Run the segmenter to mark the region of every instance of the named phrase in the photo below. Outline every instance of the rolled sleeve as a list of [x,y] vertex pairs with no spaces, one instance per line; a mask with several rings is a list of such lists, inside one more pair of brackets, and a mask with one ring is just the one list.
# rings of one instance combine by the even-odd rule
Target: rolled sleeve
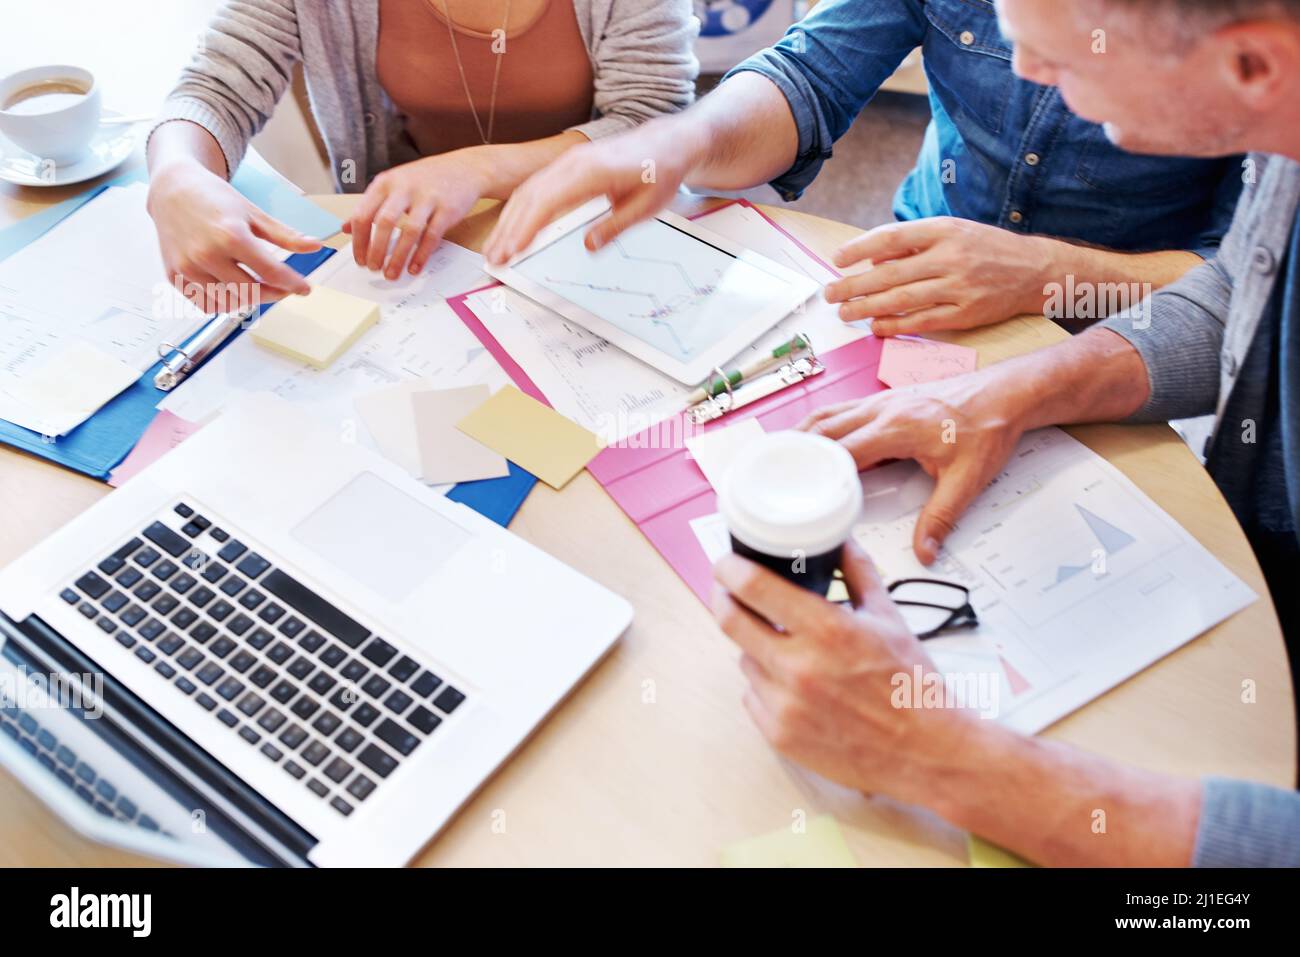
[[1221,383],[1220,359],[1234,290],[1234,278],[1243,269],[1252,228],[1251,215],[1255,194],[1252,186],[1236,200],[1231,223],[1215,256],[1132,308],[1107,319],[1098,325],[1122,336],[1136,349],[1145,364],[1150,388],[1146,403],[1129,420],[1136,422],[1155,422],[1200,415],[1216,411]]
[[1300,794],[1256,783],[1210,777],[1203,781],[1201,810],[1192,862],[1196,867],[1300,867]]
[[806,18],[794,25],[778,43],[750,57],[731,70],[723,80],[741,72],[755,72],[768,78],[786,98],[798,131],[798,149],[794,165],[770,183],[786,200],[796,200],[813,180],[832,153],[832,147],[910,51],[925,40],[925,17],[918,0],[883,0],[867,4],[856,0],[823,0]]
[[1220,355],[1232,288],[1231,283],[1217,260],[1201,265],[1136,306],[1098,324],[1122,336],[1137,350],[1147,370],[1149,392],[1146,402],[1129,420],[1135,422],[1158,422],[1210,413],[1215,410],[1220,386]]

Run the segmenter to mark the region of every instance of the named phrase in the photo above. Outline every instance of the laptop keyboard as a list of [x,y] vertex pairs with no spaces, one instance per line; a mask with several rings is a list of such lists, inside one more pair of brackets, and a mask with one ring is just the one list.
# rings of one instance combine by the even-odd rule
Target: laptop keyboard
[[183,502],[174,506],[180,530],[155,520],[60,592],[60,597],[172,687],[344,817],[365,800],[466,700],[466,695],[415,658],[402,653],[222,527]]
[[85,761],[79,759],[75,751],[60,741],[56,735],[43,725],[28,711],[19,708],[11,701],[0,698],[0,732],[16,740],[21,747],[35,758],[61,782],[101,814],[146,830],[167,834],[152,817],[139,811],[139,807]]

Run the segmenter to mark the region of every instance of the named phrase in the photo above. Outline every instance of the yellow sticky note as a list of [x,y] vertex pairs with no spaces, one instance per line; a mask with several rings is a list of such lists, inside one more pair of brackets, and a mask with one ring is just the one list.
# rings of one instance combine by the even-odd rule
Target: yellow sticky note
[[507,385],[457,423],[459,430],[533,474],[558,491],[602,449],[595,435],[514,387]]
[[720,864],[725,867],[804,868],[854,868],[858,865],[835,819],[827,814],[808,820],[801,833],[789,825],[771,833],[737,842],[723,849]]
[[988,868],[1024,868],[1035,866],[1018,856],[998,846],[985,841],[969,833],[967,837],[969,863],[971,867]]
[[379,307],[375,302],[317,285],[308,296],[289,296],[272,307],[252,325],[251,336],[259,345],[319,369],[327,368],[379,319]]

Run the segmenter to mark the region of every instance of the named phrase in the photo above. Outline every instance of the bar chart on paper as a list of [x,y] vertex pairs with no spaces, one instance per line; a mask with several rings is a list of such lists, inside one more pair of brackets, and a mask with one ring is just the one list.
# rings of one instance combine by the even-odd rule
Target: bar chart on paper
[[941,657],[945,653],[995,655],[1013,700],[1003,717],[1024,730],[1037,730],[1146,666],[1250,602],[1254,594],[1111,465],[1059,430],[1047,429],[1025,435],[1008,464],[959,521],[937,561],[927,569],[914,556],[912,544],[916,521],[935,484],[915,463],[899,462],[863,474],[864,515],[855,537],[876,562],[885,582],[907,577],[937,578],[966,585],[981,623],[975,632],[926,644]]

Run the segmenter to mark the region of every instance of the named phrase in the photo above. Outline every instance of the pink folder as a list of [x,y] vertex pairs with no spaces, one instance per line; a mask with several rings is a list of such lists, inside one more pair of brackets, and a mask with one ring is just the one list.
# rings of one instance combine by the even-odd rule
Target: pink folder
[[[690,526],[691,520],[717,512],[716,494],[698,466],[685,448],[640,448],[662,435],[691,434],[683,429],[675,431],[670,423],[662,424],[617,446],[604,449],[587,467],[701,600],[708,604],[712,584],[711,564]],[[792,428],[818,408],[841,401],[860,398],[884,389],[876,376],[881,347],[881,340],[869,336],[820,356],[827,371],[739,410],[707,425],[702,431],[728,427],[748,418],[757,418],[767,433]]]
[[[690,526],[691,520],[717,512],[714,490],[684,445],[661,448],[663,436],[686,436],[728,427],[746,418],[757,418],[767,433],[793,427],[815,410],[834,403],[867,396],[885,389],[876,376],[881,356],[881,339],[867,337],[818,356],[826,368],[821,374],[751,404],[701,428],[670,419],[603,451],[588,464],[588,469],[700,599],[708,605],[712,586],[711,564]],[[468,293],[448,300],[449,305],[496,359],[521,390],[546,404],[550,402],[465,304]]]

